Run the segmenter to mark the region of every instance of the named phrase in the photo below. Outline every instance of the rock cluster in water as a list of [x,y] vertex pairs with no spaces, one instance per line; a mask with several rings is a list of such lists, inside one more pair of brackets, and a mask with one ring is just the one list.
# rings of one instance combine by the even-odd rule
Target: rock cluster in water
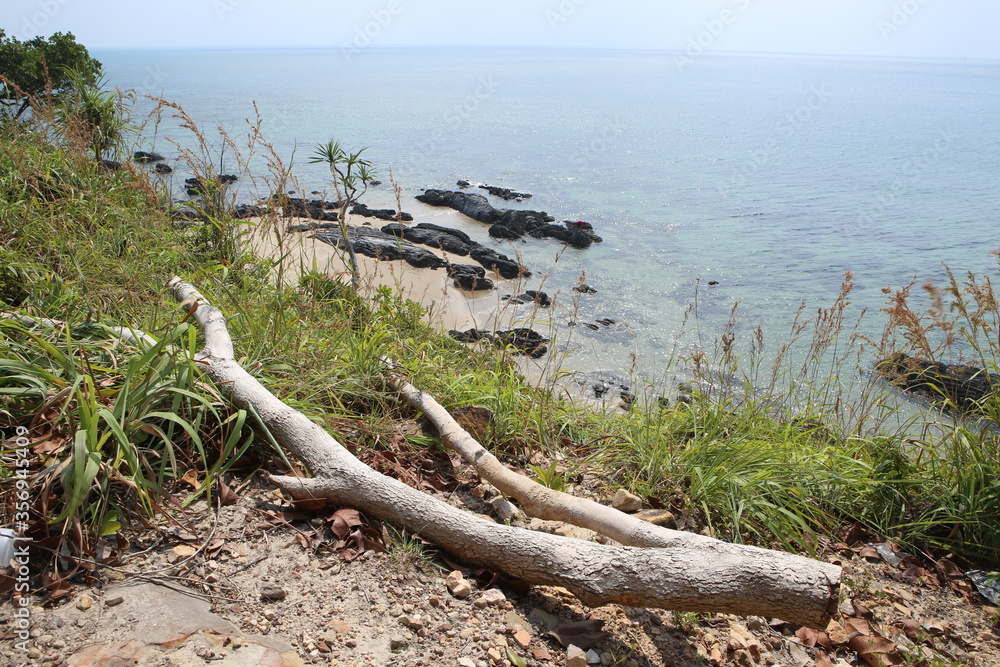
[[472,343],[484,340],[492,343],[500,347],[511,347],[519,353],[524,354],[534,359],[540,358],[546,354],[549,340],[530,328],[517,328],[509,330],[492,332],[474,328],[464,331],[450,330],[448,334],[460,342]]
[[491,237],[505,239],[519,239],[525,236],[531,236],[537,238],[555,238],[575,248],[588,248],[592,243],[603,241],[594,232],[592,225],[583,221],[565,221],[560,224],[554,224],[555,218],[544,212],[510,209],[498,209],[492,206],[485,196],[473,193],[427,189],[425,193],[416,197],[419,201],[434,206],[448,206],[478,221],[491,225],[489,232]]

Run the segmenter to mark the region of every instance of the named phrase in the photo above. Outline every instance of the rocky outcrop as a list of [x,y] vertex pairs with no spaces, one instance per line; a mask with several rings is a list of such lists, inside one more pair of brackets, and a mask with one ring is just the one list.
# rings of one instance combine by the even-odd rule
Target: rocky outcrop
[[234,183],[238,180],[237,176],[229,174],[223,174],[213,179],[205,179],[198,177],[193,177],[185,179],[185,191],[190,196],[199,196],[219,189]]
[[161,162],[167,158],[155,152],[137,151],[133,155],[133,161],[139,163],[146,164]]
[[525,304],[532,303],[536,304],[540,307],[550,307],[552,304],[551,298],[545,292],[533,290],[527,290],[523,293],[516,296],[506,296],[501,300],[508,300],[512,303],[519,304]]
[[491,280],[485,277],[485,269],[479,266],[460,264],[452,264],[447,267],[448,274],[452,277],[455,286],[468,291],[477,291],[494,289],[495,285]]
[[232,216],[237,219],[246,219],[254,217],[259,217],[266,213],[267,208],[259,205],[243,204],[235,206],[232,212]]
[[469,256],[487,269],[494,271],[503,278],[508,279],[531,276],[531,272],[524,266],[494,250],[475,242],[466,234],[460,231],[428,223],[421,223],[412,227],[403,226],[396,224],[383,227],[383,232],[401,237],[411,242],[442,249],[446,252],[461,256]]
[[593,233],[592,225],[581,221],[553,225],[554,218],[546,213],[537,211],[494,208],[482,194],[429,189],[422,195],[415,197],[421,202],[435,206],[445,206],[455,209],[476,220],[491,225],[489,232],[492,237],[506,239],[518,239],[528,235],[538,238],[550,237],[558,239],[574,247],[584,248],[603,239]]
[[497,187],[483,184],[478,186],[481,189],[486,190],[489,194],[507,201],[515,201],[520,202],[533,196],[531,194],[518,192],[505,188]]
[[355,203],[349,212],[353,215],[358,215],[364,217],[370,217],[386,221],[396,221],[400,220],[408,222],[413,220],[413,216],[408,213],[402,212],[398,214],[395,209],[371,209],[366,205],[362,203]]
[[153,169],[155,173],[164,175],[172,173],[174,171],[172,167],[164,163],[156,163]]
[[916,392],[936,403],[950,402],[950,407],[966,410],[977,407],[985,399],[996,394],[1000,387],[1000,375],[971,365],[951,365],[910,356],[904,353],[897,353],[877,363],[876,370],[883,374],[888,381],[905,390]]
[[[403,260],[415,267],[436,269],[447,266],[447,262],[435,254],[397,237],[378,230],[364,227],[348,227],[348,239],[356,253],[381,260]],[[339,229],[320,229],[312,236],[322,241],[343,248],[344,240]]]
[[599,371],[579,375],[578,380],[585,394],[599,400],[604,400],[616,394],[621,401],[620,407],[627,409],[631,407],[636,397],[632,391],[629,381],[610,372]]
[[519,353],[536,359],[546,354],[549,340],[533,330],[528,328],[519,328],[503,331],[491,332],[474,328],[464,331],[450,330],[449,334],[458,341],[466,343],[471,343],[483,340],[488,341],[500,347],[511,347]]
[[298,217],[328,221],[337,221],[339,216],[337,212],[342,202],[331,202],[318,199],[308,200],[302,198],[274,195],[271,200],[274,204],[282,206],[284,215],[288,217]]

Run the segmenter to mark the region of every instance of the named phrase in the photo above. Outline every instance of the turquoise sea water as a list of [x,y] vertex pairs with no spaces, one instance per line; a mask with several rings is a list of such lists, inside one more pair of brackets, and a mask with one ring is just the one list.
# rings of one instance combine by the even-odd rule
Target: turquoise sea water
[[[722,330],[734,302],[740,302],[740,330],[762,326],[769,337],[780,343],[799,304],[806,300],[810,310],[832,303],[847,269],[855,275],[854,309],[878,309],[885,301],[880,288],[943,278],[943,262],[959,273],[996,274],[996,258],[988,253],[1000,247],[1000,64],[754,56],[702,56],[679,70],[672,53],[477,49],[371,49],[347,58],[341,50],[96,51],[113,84],[177,101],[201,124],[241,134],[256,101],[267,137],[294,167],[306,191],[325,187],[324,170],[304,164],[314,144],[334,136],[349,146],[370,146],[368,157],[386,172],[391,165],[408,198],[427,187],[452,188],[459,177],[534,193],[523,205],[563,218],[590,220],[606,241],[584,251],[559,249],[552,240],[517,243],[515,249],[565,304],[550,317],[574,352],[566,364],[576,369],[632,369],[657,378],[673,352],[686,309],[697,299],[697,328],[706,344]],[[580,298],[574,315],[570,289],[583,270],[598,293]],[[565,327],[568,320],[592,321],[602,316],[623,324],[597,331]],[[372,193],[372,204],[391,204],[386,189]],[[155,148],[170,152],[163,136],[175,133],[165,124]],[[680,348],[698,343],[690,334]],[[877,317],[867,325],[877,335]]]

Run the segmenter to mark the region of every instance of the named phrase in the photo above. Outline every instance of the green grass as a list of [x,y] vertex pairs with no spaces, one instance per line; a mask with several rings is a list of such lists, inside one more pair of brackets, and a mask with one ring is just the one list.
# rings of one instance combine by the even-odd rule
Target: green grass
[[[953,281],[926,310],[917,310],[908,294],[895,295],[887,310],[887,334],[882,341],[863,341],[845,320],[848,286],[831,308],[797,322],[773,365],[765,365],[759,330],[741,341],[735,327],[719,332],[717,347],[671,362],[715,383],[713,391],[694,392],[691,403],[670,407],[639,399],[632,411],[597,412],[527,385],[503,350],[473,351],[422,323],[420,307],[383,288],[366,300],[338,279],[308,273],[297,286],[284,287],[271,280],[273,265],[245,254],[241,240],[247,225],[227,217],[224,197],[215,198],[208,224],[193,229],[173,225],[163,208],[164,196],[142,171],[99,171],[85,143],[42,114],[31,122],[0,126],[0,311],[22,318],[0,320],[0,426],[6,438],[23,426],[46,444],[34,461],[33,528],[56,540],[53,550],[84,557],[102,537],[139,525],[160,511],[212,492],[219,475],[251,465],[272,446],[256,418],[232,407],[203,379],[194,360],[201,336],[162,288],[172,274],[192,281],[226,314],[240,361],[277,395],[362,451],[389,443],[399,423],[416,417],[387,386],[381,357],[393,358],[415,386],[433,393],[446,408],[481,405],[494,413],[483,446],[525,470],[536,450],[569,466],[561,476],[554,467],[536,466],[535,475],[551,488],[562,487],[584,471],[603,479],[610,492],[620,485],[682,511],[684,527],[735,540],[813,553],[842,526],[857,522],[915,552],[934,557],[950,552],[992,570],[1000,566],[1000,450],[995,427],[976,416],[962,417],[945,429],[919,429],[920,423],[943,420],[936,411],[890,426],[899,408],[885,386],[875,381],[855,395],[825,378],[836,364],[860,357],[859,344],[887,353],[899,349],[945,356],[949,340],[988,369],[996,366],[996,303],[987,280]],[[290,180],[277,159],[269,161],[277,171],[260,179],[279,187]],[[155,342],[123,339],[115,326],[148,332]],[[987,418],[1000,414],[1000,399],[981,406]],[[179,480],[191,471],[202,486],[197,492]],[[58,319],[60,325],[31,324],[25,317]],[[740,391],[717,381],[737,377]]]

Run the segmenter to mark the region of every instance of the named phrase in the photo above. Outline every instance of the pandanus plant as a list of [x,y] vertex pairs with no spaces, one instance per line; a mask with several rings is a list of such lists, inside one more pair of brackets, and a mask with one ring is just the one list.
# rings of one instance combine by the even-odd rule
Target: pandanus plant
[[337,141],[332,139],[324,144],[317,144],[313,156],[309,159],[309,164],[327,164],[329,169],[340,207],[338,222],[345,248],[349,259],[352,286],[356,292],[360,285],[360,276],[356,255],[350,240],[346,221],[349,208],[365,194],[374,177],[372,163],[360,157],[367,148],[362,148],[352,153],[345,151]]

